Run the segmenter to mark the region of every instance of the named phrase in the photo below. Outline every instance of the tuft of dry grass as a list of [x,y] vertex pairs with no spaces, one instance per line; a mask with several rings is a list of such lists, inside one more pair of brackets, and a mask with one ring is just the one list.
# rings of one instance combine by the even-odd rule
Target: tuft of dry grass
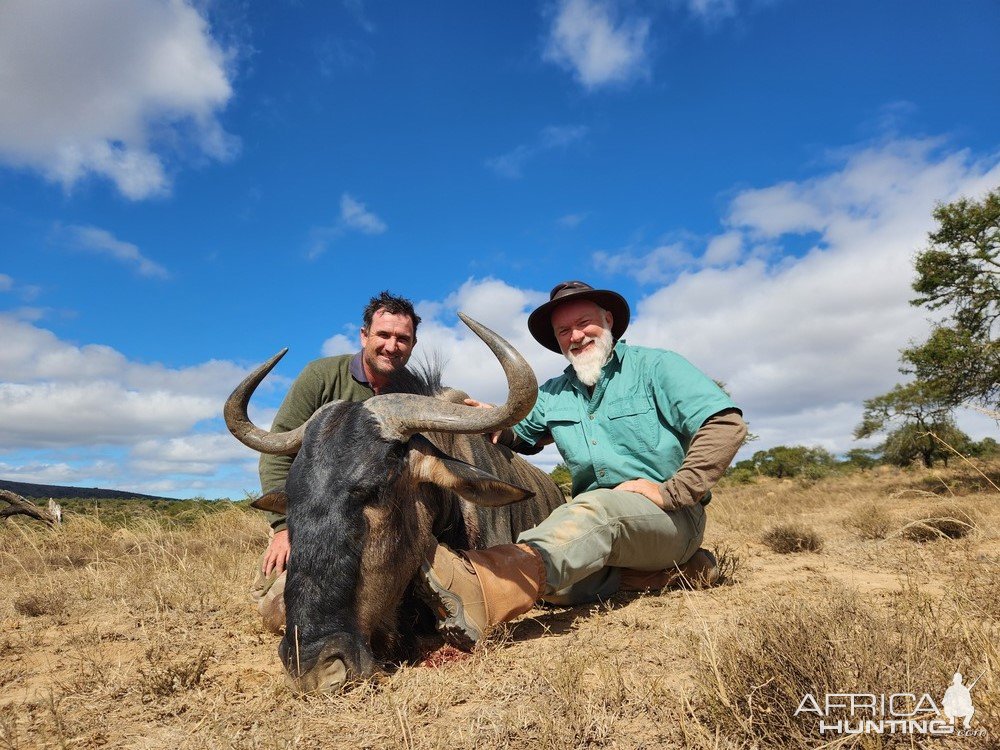
[[53,592],[28,592],[15,598],[13,602],[13,609],[16,614],[32,617],[37,617],[49,615],[63,615],[67,610],[66,598]]
[[813,529],[798,523],[787,523],[774,526],[762,535],[761,541],[776,553],[785,554],[804,552],[817,552],[823,548],[823,538]]
[[209,649],[202,647],[192,656],[182,656],[172,657],[164,644],[158,644],[145,649],[145,665],[139,668],[139,686],[143,695],[152,698],[161,698],[169,696],[177,692],[190,689],[200,684],[209,666],[209,662],[213,655]]
[[720,543],[714,547],[712,551],[717,561],[720,576],[716,586],[734,585],[739,582],[741,573],[744,568],[744,562],[742,557],[732,545],[725,543]]
[[887,511],[883,503],[877,502],[868,502],[860,505],[852,509],[846,520],[846,525],[857,533],[860,538],[867,540],[884,540],[892,529],[893,521],[891,514]]
[[960,539],[974,532],[977,528],[977,522],[973,513],[961,506],[953,504],[937,506],[922,517],[907,522],[900,530],[900,534],[905,538],[911,541],[922,543],[947,539]]

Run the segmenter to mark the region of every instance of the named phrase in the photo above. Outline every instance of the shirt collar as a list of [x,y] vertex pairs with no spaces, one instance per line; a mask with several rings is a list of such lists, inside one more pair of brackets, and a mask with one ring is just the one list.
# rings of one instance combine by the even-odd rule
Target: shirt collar
[[362,353],[360,350],[352,359],[349,366],[350,373],[355,380],[364,385],[371,387],[370,383],[365,373],[362,358]]

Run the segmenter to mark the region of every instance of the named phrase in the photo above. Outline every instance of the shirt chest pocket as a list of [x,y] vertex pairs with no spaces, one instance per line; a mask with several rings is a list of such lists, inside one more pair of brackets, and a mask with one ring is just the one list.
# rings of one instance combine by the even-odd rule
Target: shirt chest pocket
[[623,453],[641,454],[650,452],[656,448],[659,425],[657,413],[650,398],[644,395],[620,398],[609,403],[606,410],[608,438],[617,450]]
[[571,469],[576,465],[580,465],[582,460],[587,454],[587,450],[580,450],[586,445],[586,437],[581,426],[582,416],[575,407],[565,406],[552,409],[546,416],[546,425],[560,453]]

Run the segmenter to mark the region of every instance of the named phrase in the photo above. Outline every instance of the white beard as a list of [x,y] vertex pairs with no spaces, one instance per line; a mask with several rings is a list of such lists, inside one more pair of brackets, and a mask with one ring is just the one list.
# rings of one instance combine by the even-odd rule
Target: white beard
[[595,345],[587,351],[577,354],[571,349],[566,351],[565,355],[572,365],[580,381],[589,387],[593,387],[599,379],[604,365],[608,360],[614,345],[610,329],[604,329],[601,335],[596,338],[585,339],[577,348],[582,348],[592,341]]

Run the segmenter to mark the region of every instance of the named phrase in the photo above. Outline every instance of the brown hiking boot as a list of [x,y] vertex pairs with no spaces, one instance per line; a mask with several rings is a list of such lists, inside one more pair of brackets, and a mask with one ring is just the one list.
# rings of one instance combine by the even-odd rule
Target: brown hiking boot
[[662,590],[666,588],[678,588],[701,589],[716,585],[721,577],[717,560],[711,552],[703,548],[699,548],[688,561],[677,567],[654,571],[640,571],[623,567],[621,574],[620,591],[633,591]]
[[544,565],[538,553],[527,545],[501,545],[484,550],[470,550],[457,554],[442,544],[437,544],[432,559],[424,562],[416,580],[416,593],[431,608],[438,620],[438,630],[454,645],[469,651],[495,624],[507,621],[529,610],[535,603],[545,583]]

